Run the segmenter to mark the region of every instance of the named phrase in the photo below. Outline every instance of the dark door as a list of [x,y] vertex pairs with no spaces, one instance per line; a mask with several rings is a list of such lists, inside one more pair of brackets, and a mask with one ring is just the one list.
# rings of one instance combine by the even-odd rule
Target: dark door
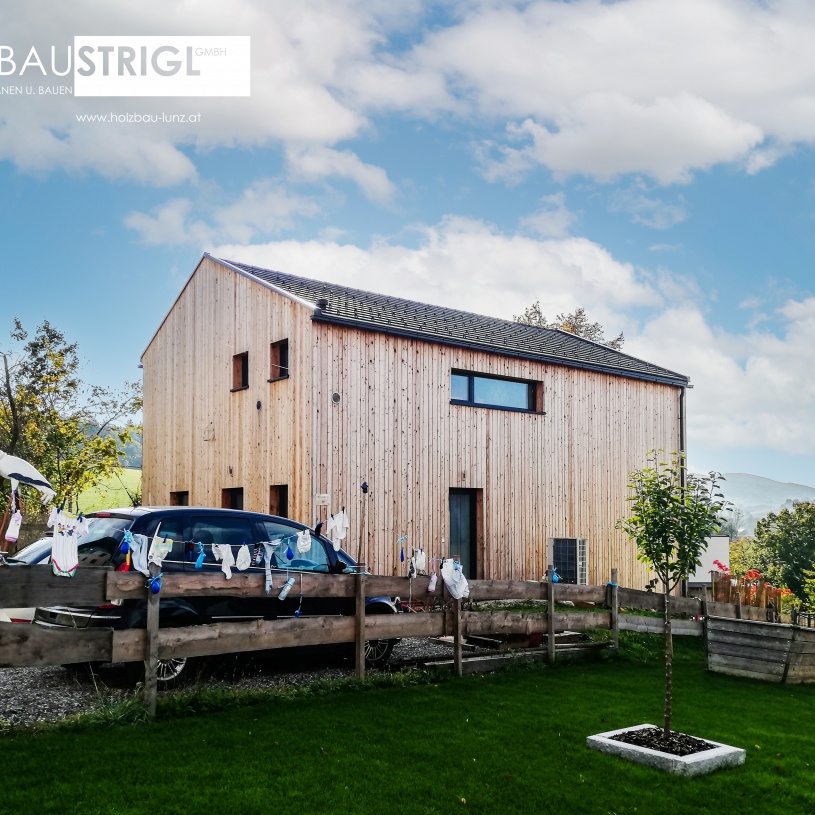
[[477,572],[477,535],[476,504],[477,490],[465,489],[450,489],[450,529],[449,556],[456,558],[460,561],[463,573],[469,579],[475,579]]

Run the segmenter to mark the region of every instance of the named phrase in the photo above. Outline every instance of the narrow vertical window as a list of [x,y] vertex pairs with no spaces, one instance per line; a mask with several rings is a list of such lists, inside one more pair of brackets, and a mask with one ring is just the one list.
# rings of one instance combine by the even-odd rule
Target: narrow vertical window
[[248,352],[233,355],[233,376],[232,391],[242,390],[249,387],[249,373]]
[[268,380],[270,382],[289,377],[289,343],[287,338],[271,344],[270,349],[270,376]]
[[288,506],[288,485],[274,485],[270,487],[269,514],[281,517],[289,517]]

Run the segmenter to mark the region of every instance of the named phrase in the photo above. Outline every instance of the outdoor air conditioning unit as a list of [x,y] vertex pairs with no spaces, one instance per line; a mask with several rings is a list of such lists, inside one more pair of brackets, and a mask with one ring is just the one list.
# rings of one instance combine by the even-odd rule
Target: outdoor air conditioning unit
[[548,556],[548,563],[553,564],[561,583],[588,585],[587,538],[570,538],[558,537],[549,539]]

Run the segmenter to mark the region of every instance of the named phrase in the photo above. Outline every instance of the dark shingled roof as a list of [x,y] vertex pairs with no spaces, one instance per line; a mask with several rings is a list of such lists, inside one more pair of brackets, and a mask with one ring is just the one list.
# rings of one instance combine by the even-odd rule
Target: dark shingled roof
[[681,386],[686,386],[690,380],[685,376],[560,330],[546,329],[444,307],[431,305],[291,275],[225,260],[230,265],[250,275],[315,304],[321,299],[328,299],[329,307],[314,314],[313,320],[350,326],[549,363],[564,365]]

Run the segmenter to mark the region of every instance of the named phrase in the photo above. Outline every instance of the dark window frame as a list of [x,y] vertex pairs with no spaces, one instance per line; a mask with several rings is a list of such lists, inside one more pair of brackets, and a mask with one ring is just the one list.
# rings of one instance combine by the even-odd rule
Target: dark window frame
[[270,383],[290,378],[289,349],[289,340],[286,338],[270,344],[270,378],[266,381]]
[[[451,391],[452,395],[452,378],[456,376],[467,378],[468,399],[461,399],[451,398],[450,404],[475,407],[541,415],[546,415],[543,409],[543,383],[539,381],[485,374],[474,371],[467,371],[459,369],[452,369],[450,375]],[[501,381],[521,384],[527,387],[528,407],[524,408],[509,405],[491,404],[475,401],[475,383],[476,379],[494,381]]]
[[232,374],[232,384],[231,393],[248,389],[249,385],[249,369],[248,352],[245,352],[233,355]]

